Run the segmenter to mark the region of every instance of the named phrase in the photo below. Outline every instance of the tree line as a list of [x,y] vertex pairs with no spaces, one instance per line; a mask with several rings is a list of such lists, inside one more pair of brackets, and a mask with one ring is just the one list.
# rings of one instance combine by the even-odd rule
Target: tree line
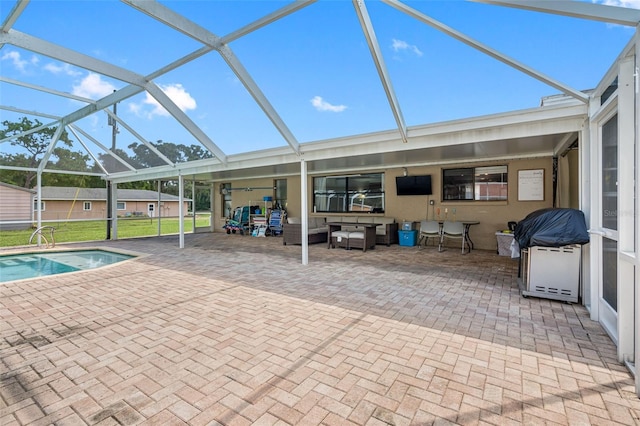
[[[105,187],[106,183],[102,177],[83,173],[105,173],[90,155],[73,149],[73,142],[65,128],[62,133],[46,164],[46,169],[79,172],[79,174],[49,173],[42,173],[42,186],[54,186],[92,188]],[[1,123],[0,141],[17,135],[21,135],[9,141],[3,142],[20,149],[18,153],[11,153],[4,149],[0,153],[0,165],[27,168],[37,168],[47,152],[51,141],[57,129],[53,127],[44,127],[32,133],[28,132],[44,125],[38,120],[30,120],[26,116],[14,122],[6,120]],[[143,143],[133,142],[127,146],[129,151],[117,148],[112,151],[128,164],[136,169],[142,169],[167,164],[151,149]],[[212,158],[212,154],[201,146],[178,144],[159,140],[150,144],[171,161],[177,163],[207,158]],[[32,190],[36,185],[36,171],[26,171],[1,169],[0,174],[0,181]],[[106,170],[111,173],[128,170],[126,166],[118,161],[108,153],[100,153],[96,156]],[[118,188],[157,190],[156,181],[138,181],[118,184]],[[196,210],[209,210],[210,202],[208,193],[196,193],[195,200]],[[178,195],[177,182],[165,181],[161,192]],[[186,191],[191,191],[187,184]]]

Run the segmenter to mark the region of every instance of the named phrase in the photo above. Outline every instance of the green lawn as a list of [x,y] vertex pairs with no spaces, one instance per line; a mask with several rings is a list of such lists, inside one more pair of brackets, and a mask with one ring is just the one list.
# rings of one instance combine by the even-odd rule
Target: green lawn
[[[56,243],[104,240],[106,239],[106,221],[71,222],[60,221],[43,223],[46,226],[51,226],[55,228],[54,235]],[[119,218],[117,222],[117,228],[118,239],[147,236],[158,236],[158,218]],[[0,231],[0,247],[26,246],[35,228],[26,230],[6,231]],[[161,218],[161,235],[175,234],[179,233],[179,218]],[[210,214],[196,214],[196,227],[207,227],[210,222]],[[184,217],[184,233],[193,232],[193,217]],[[48,239],[50,233],[46,231],[42,234]]]

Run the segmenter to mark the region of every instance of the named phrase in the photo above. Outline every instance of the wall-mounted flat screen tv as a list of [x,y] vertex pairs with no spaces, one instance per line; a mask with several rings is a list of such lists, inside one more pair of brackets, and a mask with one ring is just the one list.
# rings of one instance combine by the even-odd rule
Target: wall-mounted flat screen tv
[[417,176],[400,176],[396,177],[396,187],[398,196],[413,195],[432,195],[431,175],[419,175]]

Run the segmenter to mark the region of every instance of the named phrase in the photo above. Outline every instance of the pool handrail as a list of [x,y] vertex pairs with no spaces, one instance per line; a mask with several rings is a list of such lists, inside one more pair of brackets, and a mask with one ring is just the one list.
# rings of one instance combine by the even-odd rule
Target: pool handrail
[[[55,242],[54,233],[56,229],[55,227],[47,225],[37,228],[31,235],[28,244],[31,244],[34,237],[34,236],[39,235],[43,238],[46,244],[46,248],[53,247],[55,247]],[[50,234],[51,244],[49,241],[43,233],[44,229],[48,229]]]

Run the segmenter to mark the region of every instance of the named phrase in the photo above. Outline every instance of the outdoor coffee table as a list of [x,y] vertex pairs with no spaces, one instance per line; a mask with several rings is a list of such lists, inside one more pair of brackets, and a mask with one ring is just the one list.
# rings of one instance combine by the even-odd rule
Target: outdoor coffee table
[[[329,229],[328,240],[328,248],[332,248],[332,243],[331,236],[334,231],[340,231],[344,225],[357,228],[359,230],[350,232],[358,232],[361,227],[363,231],[363,244],[362,248],[364,253],[368,249],[375,249],[376,233],[376,227],[380,225],[379,223],[367,223],[345,222],[328,222],[327,224]],[[352,247],[350,244],[348,248]]]

